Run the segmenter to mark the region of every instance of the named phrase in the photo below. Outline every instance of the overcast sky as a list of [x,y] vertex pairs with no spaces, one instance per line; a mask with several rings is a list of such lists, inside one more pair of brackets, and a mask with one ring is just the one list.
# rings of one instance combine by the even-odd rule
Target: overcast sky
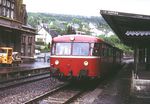
[[27,12],[42,12],[49,13],[66,14],[76,15],[91,16],[100,16],[100,10],[107,10],[123,12],[131,13],[142,14],[150,15],[150,0],[24,0],[24,4],[26,4]]

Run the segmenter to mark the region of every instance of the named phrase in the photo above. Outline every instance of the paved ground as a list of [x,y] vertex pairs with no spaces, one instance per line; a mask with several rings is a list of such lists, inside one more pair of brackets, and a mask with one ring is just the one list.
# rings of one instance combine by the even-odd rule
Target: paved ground
[[44,62],[43,60],[41,61],[36,61],[28,63],[24,63],[20,64],[20,67],[24,67],[33,68],[37,68],[46,67],[50,67],[50,63],[48,62]]
[[150,99],[148,98],[138,98],[135,96],[130,96],[134,94],[132,93],[131,92],[131,75],[132,77],[131,71],[133,67],[132,64],[127,63],[129,64],[127,65],[116,75],[111,79],[109,80],[105,86],[102,86],[105,88],[100,88],[98,89],[103,89],[101,93],[99,94],[97,98],[93,103],[94,104],[150,104]]
[[43,68],[50,67],[50,63],[49,62],[45,62],[43,60],[31,62],[26,63],[28,62],[22,63],[18,66],[8,67],[0,67],[0,74],[8,73],[16,71],[26,70],[35,69]]
[[104,87],[102,92],[98,97],[98,99],[94,101],[94,104],[129,104],[130,100],[129,91],[130,93],[130,76],[131,78],[130,70],[127,70],[125,67],[124,69],[120,71],[117,75],[113,75],[115,76],[111,79],[109,79],[109,80],[105,86]]

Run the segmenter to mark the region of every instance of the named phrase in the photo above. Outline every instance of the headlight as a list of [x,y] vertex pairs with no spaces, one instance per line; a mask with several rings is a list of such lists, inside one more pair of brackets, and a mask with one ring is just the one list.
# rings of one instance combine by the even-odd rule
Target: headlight
[[84,61],[84,65],[87,66],[88,66],[88,61]]
[[59,61],[57,59],[55,62],[55,65],[58,65],[59,63]]

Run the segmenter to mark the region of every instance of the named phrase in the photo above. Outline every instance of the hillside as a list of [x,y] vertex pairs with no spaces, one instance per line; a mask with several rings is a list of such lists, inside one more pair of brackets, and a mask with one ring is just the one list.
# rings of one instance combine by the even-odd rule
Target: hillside
[[[112,31],[108,25],[101,16],[98,17],[94,16],[88,17],[84,16],[70,15],[54,14],[40,13],[28,13],[28,24],[37,29],[38,25],[43,24],[47,26],[47,27],[51,29],[55,29],[58,33],[62,35],[67,32],[68,24],[70,27],[70,25],[74,27],[76,30],[85,32],[86,34],[91,35],[93,30],[100,31],[101,31],[100,33],[96,34],[96,36],[102,38],[107,42],[123,50],[128,53],[129,52],[133,53],[132,52],[131,48],[124,45],[123,44],[118,38],[116,35],[112,35],[108,37],[108,34]],[[92,27],[91,25],[92,23]]]
[[28,13],[28,24],[35,28],[37,28],[38,25],[42,23],[46,24],[50,27],[49,28],[59,29],[57,30],[61,31],[61,29],[66,29],[67,25],[70,24],[74,26],[78,25],[78,30],[81,31],[88,31],[88,33],[90,33],[89,30],[91,27],[88,25],[92,24],[97,30],[103,31],[105,31],[103,32],[107,34],[110,30],[111,32],[111,30],[104,20],[101,16],[98,17],[94,16],[88,17],[84,16],[72,15],[54,14],[40,13]]

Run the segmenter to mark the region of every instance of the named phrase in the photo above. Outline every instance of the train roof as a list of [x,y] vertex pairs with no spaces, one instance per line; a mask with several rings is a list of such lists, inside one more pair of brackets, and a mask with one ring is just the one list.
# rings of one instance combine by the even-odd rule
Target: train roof
[[53,38],[54,43],[55,42],[72,42],[70,41],[79,42],[105,42],[103,40],[94,36],[84,35],[62,35],[64,36],[60,36]]

